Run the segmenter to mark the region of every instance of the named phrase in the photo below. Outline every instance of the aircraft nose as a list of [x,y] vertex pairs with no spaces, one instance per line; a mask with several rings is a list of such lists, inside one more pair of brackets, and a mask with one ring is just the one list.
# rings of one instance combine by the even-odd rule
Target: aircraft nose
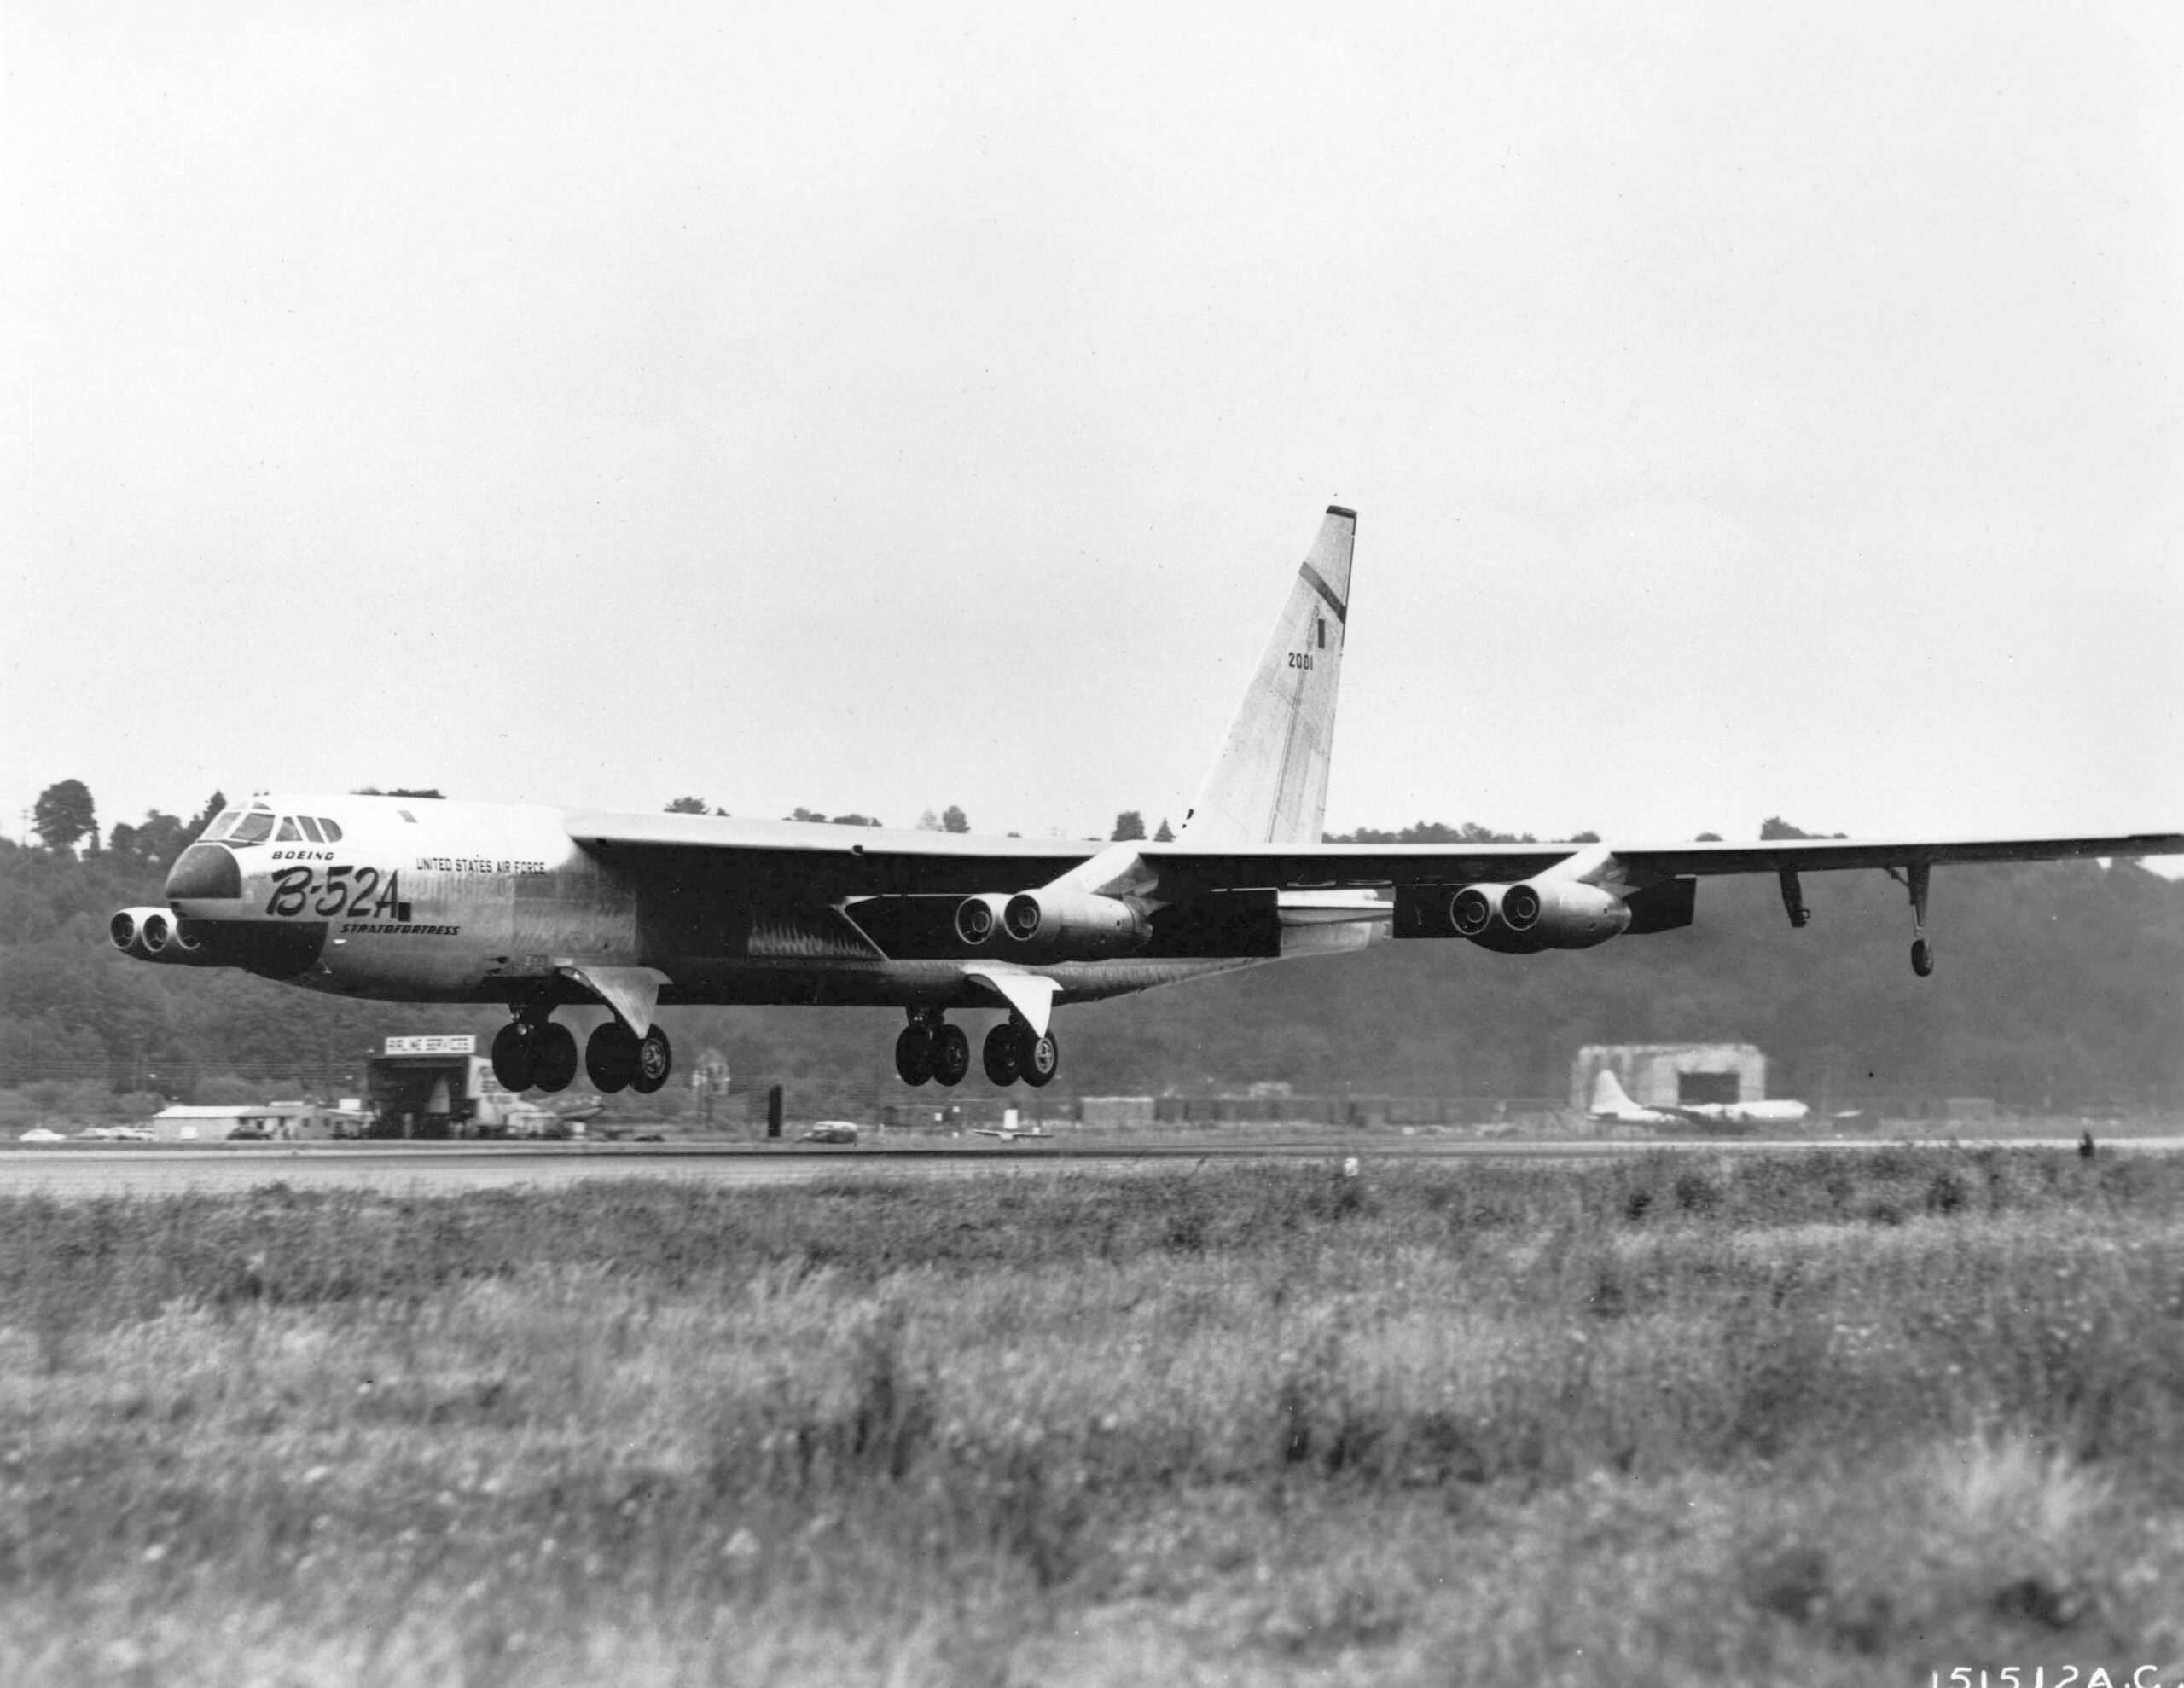
[[165,883],[163,896],[170,902],[190,899],[237,899],[242,895],[241,869],[235,856],[223,845],[195,843],[185,850],[176,861]]

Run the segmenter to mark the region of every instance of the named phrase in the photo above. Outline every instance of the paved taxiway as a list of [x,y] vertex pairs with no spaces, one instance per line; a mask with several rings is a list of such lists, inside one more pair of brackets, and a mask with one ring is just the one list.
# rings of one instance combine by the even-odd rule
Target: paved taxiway
[[[531,1146],[450,1145],[137,1146],[110,1145],[0,1150],[0,1195],[41,1194],[79,1198],[239,1191],[282,1184],[296,1189],[369,1189],[388,1193],[430,1194],[486,1188],[558,1187],[603,1179],[657,1178],[735,1186],[803,1183],[829,1178],[926,1180],[1005,1173],[1023,1175],[1081,1171],[1172,1170],[1213,1160],[1337,1160],[1353,1155],[1366,1162],[1597,1159],[1662,1151],[1711,1156],[1911,1146],[1907,1140],[1359,1140],[1332,1137],[1245,1144],[1074,1146],[1053,1141],[918,1147],[872,1146],[614,1145]],[[2175,1152],[2184,1149],[2184,1136],[2103,1138],[2101,1152]],[[1957,1146],[2076,1151],[2077,1139],[1955,1140]]]

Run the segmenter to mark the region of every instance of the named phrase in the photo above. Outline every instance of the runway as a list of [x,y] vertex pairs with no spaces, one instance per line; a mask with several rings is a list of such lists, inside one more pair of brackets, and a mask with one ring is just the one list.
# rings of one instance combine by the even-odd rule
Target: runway
[[[85,1198],[244,1191],[278,1185],[305,1190],[365,1189],[387,1193],[431,1194],[493,1188],[555,1188],[590,1180],[643,1178],[711,1183],[727,1187],[804,1184],[822,1180],[918,1180],[1096,1172],[1178,1173],[1203,1162],[1246,1160],[1339,1162],[1350,1157],[1390,1169],[1411,1162],[1582,1161],[1666,1152],[1700,1157],[1950,1146],[2076,1152],[2077,1138],[1702,1140],[1507,1139],[1483,1141],[1327,1136],[1211,1144],[1076,1145],[1054,1141],[900,1146],[369,1144],[142,1146],[107,1144],[0,1149],[0,1195]],[[2100,1139],[2100,1153],[2174,1153],[2184,1148],[2184,1134]]]

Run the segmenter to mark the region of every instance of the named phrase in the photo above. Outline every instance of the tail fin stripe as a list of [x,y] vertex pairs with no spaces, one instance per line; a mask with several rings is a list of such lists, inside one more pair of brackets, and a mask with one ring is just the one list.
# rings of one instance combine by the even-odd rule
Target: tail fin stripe
[[1306,561],[1300,566],[1301,576],[1326,602],[1337,618],[1346,626],[1346,606],[1310,562]]

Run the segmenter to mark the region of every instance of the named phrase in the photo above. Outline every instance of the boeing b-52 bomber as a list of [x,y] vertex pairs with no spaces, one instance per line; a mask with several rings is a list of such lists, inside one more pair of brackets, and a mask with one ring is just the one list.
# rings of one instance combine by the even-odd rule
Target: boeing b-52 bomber
[[1774,873],[1792,925],[1807,923],[1799,875],[1808,871],[1885,869],[1908,890],[1918,973],[1934,966],[1926,925],[1931,873],[1937,864],[2184,853],[2181,834],[2001,840],[1365,846],[1320,841],[1350,595],[1356,514],[1330,506],[1198,800],[1173,842],[1070,843],[673,814],[612,814],[376,796],[268,796],[221,813],[177,861],[163,888],[167,904],[114,915],[113,942],[148,962],[236,967],[311,989],[383,1000],[505,1003],[513,1014],[491,1046],[496,1074],[510,1089],[561,1090],[576,1077],[580,1053],[558,1008],[603,1004],[612,1015],[589,1035],[581,1065],[600,1090],[657,1091],[672,1066],[663,1004],[889,1005],[906,1012],[894,1059],[904,1082],[957,1085],[970,1070],[970,1040],[950,1011],[1001,1010],[983,1042],[983,1070],[996,1084],[1047,1085],[1058,1070],[1055,1008],[1278,960],[1357,949],[1379,940],[1463,940],[1504,954],[1583,947],[1688,926],[1702,876]]

